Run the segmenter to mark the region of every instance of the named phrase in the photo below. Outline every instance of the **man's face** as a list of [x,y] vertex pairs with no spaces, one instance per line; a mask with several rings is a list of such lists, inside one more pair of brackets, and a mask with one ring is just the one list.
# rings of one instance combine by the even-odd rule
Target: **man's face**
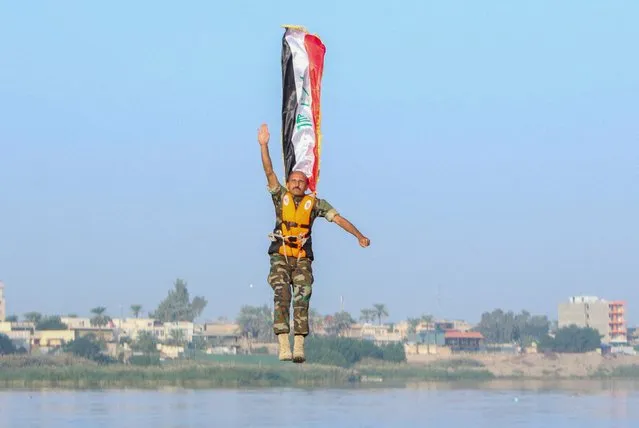
[[307,177],[301,172],[296,171],[290,174],[287,183],[287,189],[295,196],[300,196],[304,195],[307,188]]

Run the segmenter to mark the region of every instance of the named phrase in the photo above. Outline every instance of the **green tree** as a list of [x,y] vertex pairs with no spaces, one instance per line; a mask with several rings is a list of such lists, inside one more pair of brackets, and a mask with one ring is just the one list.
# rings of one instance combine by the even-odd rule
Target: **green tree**
[[408,318],[407,322],[408,322],[409,327],[408,328],[408,333],[412,334],[416,333],[416,329],[419,324],[421,323],[421,319],[419,318]]
[[147,331],[142,331],[138,333],[136,340],[132,343],[131,348],[135,351],[144,352],[142,353],[148,354],[157,353],[157,348],[158,340],[151,332]]
[[371,359],[396,363],[406,362],[406,357],[404,347],[401,343],[395,343],[387,345],[375,345],[372,341],[349,338],[316,336],[309,338],[306,344],[306,350],[307,362],[316,364],[335,365],[345,367],[350,367],[365,359]]
[[174,289],[170,290],[166,298],[161,302],[156,310],[150,316],[162,322],[188,321],[192,322],[200,315],[207,304],[207,300],[203,297],[197,295],[191,302],[186,282],[178,278],[174,283]]
[[375,309],[365,308],[361,310],[359,319],[365,323],[374,321],[375,319]]
[[132,313],[135,318],[139,318],[139,315],[141,311],[142,307],[142,305],[138,304],[132,304],[130,308]]
[[597,329],[590,327],[580,327],[572,325],[558,329],[553,340],[544,342],[545,350],[550,350],[561,353],[581,353],[593,351],[597,349],[601,346],[601,336]]
[[547,335],[542,337],[537,340],[537,349],[539,352],[543,352],[554,351],[554,338],[549,335]]
[[89,333],[88,335],[80,337],[67,343],[64,347],[65,351],[81,357],[96,360],[101,353],[101,344],[96,340],[95,335]]
[[208,302],[207,301],[204,297],[200,296],[195,296],[192,301],[191,304],[191,315],[193,319],[193,320],[201,315]]
[[534,341],[539,341],[543,337],[548,335],[550,323],[546,316],[532,316],[528,311],[524,310],[520,313],[516,314],[512,311],[505,312],[501,309],[496,309],[491,312],[484,312],[479,323],[473,330],[481,332],[488,343],[518,343],[525,346]]
[[376,318],[377,317],[380,326],[382,323],[381,319],[389,316],[386,306],[383,304],[378,303],[373,305],[375,313]]
[[18,322],[18,316],[16,315],[8,315],[10,316],[6,316],[5,321],[8,322]]
[[37,322],[35,326],[36,330],[67,330],[69,326],[61,321],[61,317],[57,315],[47,316],[43,317]]
[[107,308],[99,306],[101,307],[96,307],[90,310],[95,315],[91,318],[90,322],[92,326],[96,326],[100,328],[108,325],[112,320],[110,316],[104,314]]
[[427,314],[422,314],[421,319],[420,317],[421,322],[428,323],[426,324],[434,322],[434,318],[433,315]]
[[241,333],[249,340],[249,345],[252,340],[267,341],[274,341],[274,335],[272,326],[273,320],[273,315],[271,309],[266,305],[258,307],[247,305],[241,306],[241,308],[236,320],[240,328]]
[[39,322],[42,317],[42,314],[38,312],[28,312],[24,314],[24,317],[25,321],[30,322],[36,323]]
[[16,349],[15,346],[11,340],[6,334],[0,333],[0,355],[4,355],[16,353]]
[[183,346],[186,342],[186,337],[184,331],[181,329],[172,329],[169,333],[170,336],[166,343],[169,345],[179,346]]
[[349,312],[345,311],[340,311],[331,316],[330,315],[325,318],[325,329],[328,334],[338,336],[351,327],[355,322],[355,321]]
[[546,316],[535,315],[526,318],[519,328],[521,335],[520,333],[519,341],[522,346],[528,346],[533,342],[537,342],[543,337],[549,334],[551,324]]

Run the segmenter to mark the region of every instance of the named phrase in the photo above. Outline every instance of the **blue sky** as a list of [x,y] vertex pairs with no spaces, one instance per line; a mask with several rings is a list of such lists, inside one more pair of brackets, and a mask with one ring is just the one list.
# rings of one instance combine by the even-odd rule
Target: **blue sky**
[[209,299],[203,318],[234,317],[242,305],[269,303],[267,236],[273,225],[273,212],[261,166],[256,131],[262,121],[270,125],[272,158],[280,178],[281,24],[301,24],[321,36],[327,48],[322,98],[323,153],[319,192],[371,239],[371,247],[363,249],[336,225],[318,220],[314,233],[316,282],[311,305],[323,313],[338,311],[342,295],[345,309],[355,314],[376,302],[386,303],[392,320],[424,314],[477,321],[482,312],[500,307],[556,316],[557,304],[576,293],[628,300],[630,324],[639,322],[639,190],[639,58],[636,54],[638,6],[636,2],[417,2],[326,2],[314,3],[237,1],[218,7],[211,2],[78,2],[34,6],[6,1],[0,9],[0,278],[7,284],[8,312],[84,313],[101,304],[115,317],[135,302],[152,311],[180,276],[188,282],[191,293]]

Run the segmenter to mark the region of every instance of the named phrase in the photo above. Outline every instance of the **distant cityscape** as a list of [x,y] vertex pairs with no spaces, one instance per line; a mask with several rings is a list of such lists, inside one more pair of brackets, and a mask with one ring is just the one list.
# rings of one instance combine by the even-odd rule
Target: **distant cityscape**
[[[0,335],[5,335],[19,348],[29,353],[51,353],[72,341],[87,335],[97,337],[105,343],[107,353],[112,355],[135,354],[134,342],[146,339],[165,358],[177,358],[191,346],[212,354],[227,354],[250,353],[259,348],[266,352],[275,352],[275,341],[270,329],[269,309],[265,306],[261,308],[243,308],[247,313],[240,314],[235,322],[224,320],[200,323],[182,320],[162,321],[152,318],[139,318],[140,305],[132,305],[133,317],[112,318],[103,314],[105,308],[95,308],[93,317],[57,316],[43,320],[38,313],[30,313],[29,319],[19,320],[15,317],[8,317],[4,283],[0,282]],[[311,324],[313,334],[339,336],[371,341],[377,344],[403,343],[407,354],[443,355],[461,352],[503,351],[512,352],[535,352],[535,343],[528,343],[524,349],[511,341],[488,341],[477,326],[461,320],[443,320],[425,316],[394,323],[381,323],[385,308],[378,308],[378,313],[373,309],[363,309],[358,323],[343,311],[333,315],[321,316],[314,314]],[[595,296],[573,296],[558,304],[558,321],[548,330],[551,336],[556,329],[572,326],[593,328],[600,333],[602,348],[619,349],[633,353],[632,347],[639,344],[638,329],[628,327],[626,321],[626,303],[621,300],[608,300]],[[534,321],[529,314],[524,314],[527,319]]]

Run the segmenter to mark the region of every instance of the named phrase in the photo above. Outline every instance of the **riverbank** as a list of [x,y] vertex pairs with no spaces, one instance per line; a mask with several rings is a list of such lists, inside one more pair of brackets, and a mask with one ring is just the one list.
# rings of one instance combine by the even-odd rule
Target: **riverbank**
[[139,366],[120,364],[101,365],[89,360],[70,356],[34,357],[23,357],[0,358],[0,387],[9,388],[40,387],[107,388],[118,388],[131,387],[138,388],[179,387],[225,387],[320,386],[347,384],[360,381],[354,371],[337,367],[284,364],[245,364],[209,362],[198,362],[186,360],[169,361],[158,366]]
[[[525,380],[558,379],[639,379],[639,360],[635,357],[609,360],[597,355],[604,362],[590,365],[588,371],[584,372],[566,367],[554,371],[544,368],[547,361],[539,367],[530,366],[531,358],[503,357],[450,357],[423,363],[393,363],[363,362],[351,368],[344,368],[313,364],[298,364],[275,361],[248,363],[179,360],[167,362],[159,366],[136,366],[120,364],[101,365],[92,361],[70,356],[20,356],[0,357],[0,388],[148,388],[173,387],[200,388],[285,387],[334,387],[364,385],[386,385],[422,382],[452,382],[461,381],[484,382],[513,379]],[[589,355],[547,357],[556,364],[592,359]],[[511,369],[518,365],[529,370]],[[544,356],[536,356],[540,363]]]
[[505,354],[471,354],[452,356],[422,355],[413,355],[408,357],[408,363],[415,367],[449,366],[466,362],[476,367],[480,367],[488,371],[496,378],[552,379],[613,378],[634,378],[639,379],[639,356],[625,355],[602,355],[596,352],[588,353],[561,353],[509,355]]
[[51,357],[23,357],[0,358],[0,388],[26,388],[51,387],[74,388],[148,388],[171,387],[207,388],[269,387],[336,387],[366,384],[393,384],[400,382],[475,380],[486,380],[494,378],[488,371],[465,367],[457,367],[453,370],[443,367],[414,367],[407,364],[379,363],[361,364],[351,369],[317,364],[298,364],[268,360],[264,363],[200,361],[179,360],[164,363],[159,366],[136,366],[120,364],[101,365],[81,358],[63,356]]

